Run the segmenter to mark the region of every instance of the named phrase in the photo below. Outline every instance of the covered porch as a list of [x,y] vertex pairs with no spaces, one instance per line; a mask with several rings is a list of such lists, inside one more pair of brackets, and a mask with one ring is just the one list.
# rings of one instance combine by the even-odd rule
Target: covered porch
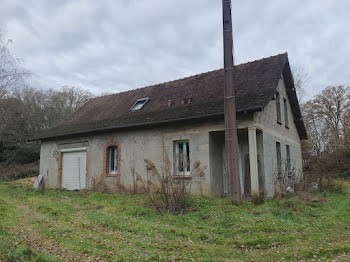
[[[254,194],[258,194],[262,197],[264,197],[265,188],[264,173],[263,134],[262,130],[258,129],[255,127],[238,128],[238,134],[239,168],[240,178],[242,197],[249,199]],[[209,133],[209,147],[210,169],[210,177],[211,191],[214,196],[224,197],[228,192],[226,166],[225,135],[225,131],[214,131]]]

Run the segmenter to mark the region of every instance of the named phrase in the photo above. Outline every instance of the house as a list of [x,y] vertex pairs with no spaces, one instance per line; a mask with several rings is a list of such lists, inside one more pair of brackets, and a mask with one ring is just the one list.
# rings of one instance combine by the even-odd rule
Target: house
[[[133,188],[136,173],[147,180],[144,158],[153,161],[157,167],[163,166],[166,157],[170,158],[172,174],[180,179],[188,179],[193,163],[200,161],[201,165],[206,167],[204,179],[200,183],[192,182],[192,193],[214,196],[221,196],[227,193],[227,188],[224,159],[224,73],[222,69],[173,81],[92,99],[73,115],[71,119],[37,137],[41,140],[40,173],[44,175],[48,187],[72,190],[92,189],[94,181],[101,179],[108,188],[116,190],[120,188]],[[285,53],[236,66],[236,100],[239,148],[239,166],[242,194],[248,196],[253,192],[264,192],[268,198],[274,195],[276,177],[298,171],[302,169],[301,141],[307,137],[298,102],[287,54]]]

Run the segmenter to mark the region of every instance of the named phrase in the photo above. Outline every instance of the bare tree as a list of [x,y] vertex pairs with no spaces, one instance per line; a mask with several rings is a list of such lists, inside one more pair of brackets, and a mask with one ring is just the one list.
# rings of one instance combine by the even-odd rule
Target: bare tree
[[21,62],[18,58],[11,54],[8,47],[12,40],[5,37],[4,33],[0,29],[0,99],[4,98],[8,93],[18,87],[22,86],[24,82],[24,78],[30,75],[30,71],[21,68]]
[[51,89],[47,91],[46,97],[46,101],[44,106],[47,110],[46,123],[48,128],[54,126],[60,122],[65,120],[70,117],[73,112],[74,112],[82,106],[89,100],[93,97],[92,93],[90,91],[82,89],[81,87],[75,86],[71,87],[63,86],[60,91],[56,91]]
[[309,83],[310,78],[307,72],[304,68],[304,67],[299,66],[297,67],[293,67],[292,69],[292,73],[293,75],[295,88],[297,93],[298,99],[299,102],[303,101],[305,97],[305,86],[307,86],[308,81]]
[[331,87],[328,87],[322,91],[322,93],[317,95],[313,101],[314,109],[314,113],[318,118],[325,126],[329,131],[331,136],[335,139],[339,139],[343,135],[345,119],[350,109],[350,103],[349,99],[350,89],[349,87],[339,86],[335,86]]
[[317,116],[314,113],[314,105],[312,100],[310,100],[305,103],[301,104],[301,108],[305,125],[308,132],[308,141],[305,142],[305,150],[310,151],[312,151],[308,153],[315,155],[319,155],[322,149],[325,148],[325,139],[322,139],[326,136],[325,131]]
[[309,140],[303,144],[303,153],[304,159],[307,159],[310,164],[309,169],[316,174],[324,174],[319,178],[336,176],[350,168],[348,159],[350,155],[350,87],[338,86],[332,86],[324,89],[312,99],[301,105],[304,120],[309,136]]
[[[344,138],[345,142],[349,145],[350,148],[350,110],[349,110],[345,113],[344,118],[343,128],[344,130]],[[350,98],[349,96],[349,100],[350,102]]]
[[313,144],[312,146],[314,153],[318,154],[323,151],[332,151],[334,146],[339,145],[341,140],[345,138],[345,136],[349,131],[350,100],[350,87],[341,86],[326,87],[324,90],[313,99],[301,105],[304,121],[309,134],[309,141]]

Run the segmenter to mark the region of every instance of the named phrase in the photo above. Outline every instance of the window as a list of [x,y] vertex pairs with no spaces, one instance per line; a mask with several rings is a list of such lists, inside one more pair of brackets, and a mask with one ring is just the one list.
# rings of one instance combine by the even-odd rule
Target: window
[[280,125],[281,123],[281,111],[280,100],[280,96],[278,92],[276,92],[276,105],[277,121]]
[[284,108],[284,114],[285,122],[285,126],[288,127],[288,110],[287,99],[285,98],[283,98]]
[[113,176],[117,177],[117,183],[121,182],[120,181],[120,179],[121,171],[120,173],[121,167],[121,147],[119,143],[115,141],[111,140],[109,140],[105,146],[104,148],[103,157],[103,174],[107,176]]
[[149,98],[144,98],[137,100],[134,105],[129,109],[132,111],[137,111],[143,108],[145,104],[149,101]]
[[288,175],[290,174],[291,170],[291,159],[290,150],[290,146],[288,145],[286,145],[286,149],[287,161],[287,165],[286,167]]
[[174,159],[175,167],[175,176],[189,176],[190,172],[190,151],[189,142],[187,141],[179,141],[174,143],[175,149]]
[[109,174],[117,174],[118,172],[118,147],[116,146],[112,146],[108,147],[108,170]]
[[282,167],[281,152],[281,144],[278,142],[276,142],[276,147],[277,161],[277,165],[278,175],[281,175],[282,171]]

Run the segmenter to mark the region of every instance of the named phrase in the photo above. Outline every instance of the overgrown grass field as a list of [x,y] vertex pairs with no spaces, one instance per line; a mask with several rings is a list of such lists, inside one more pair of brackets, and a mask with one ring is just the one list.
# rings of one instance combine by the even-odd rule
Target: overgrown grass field
[[330,193],[316,196],[315,201],[304,202],[294,197],[282,200],[271,200],[257,206],[245,203],[240,206],[231,205],[224,199],[216,199],[192,197],[192,211],[182,215],[159,214],[145,205],[146,195],[122,195],[94,193],[65,192],[56,190],[48,190],[44,193],[16,182],[0,183],[0,261],[59,261],[63,260],[94,261],[267,261],[350,261],[350,182],[345,183],[345,191],[341,193]]

